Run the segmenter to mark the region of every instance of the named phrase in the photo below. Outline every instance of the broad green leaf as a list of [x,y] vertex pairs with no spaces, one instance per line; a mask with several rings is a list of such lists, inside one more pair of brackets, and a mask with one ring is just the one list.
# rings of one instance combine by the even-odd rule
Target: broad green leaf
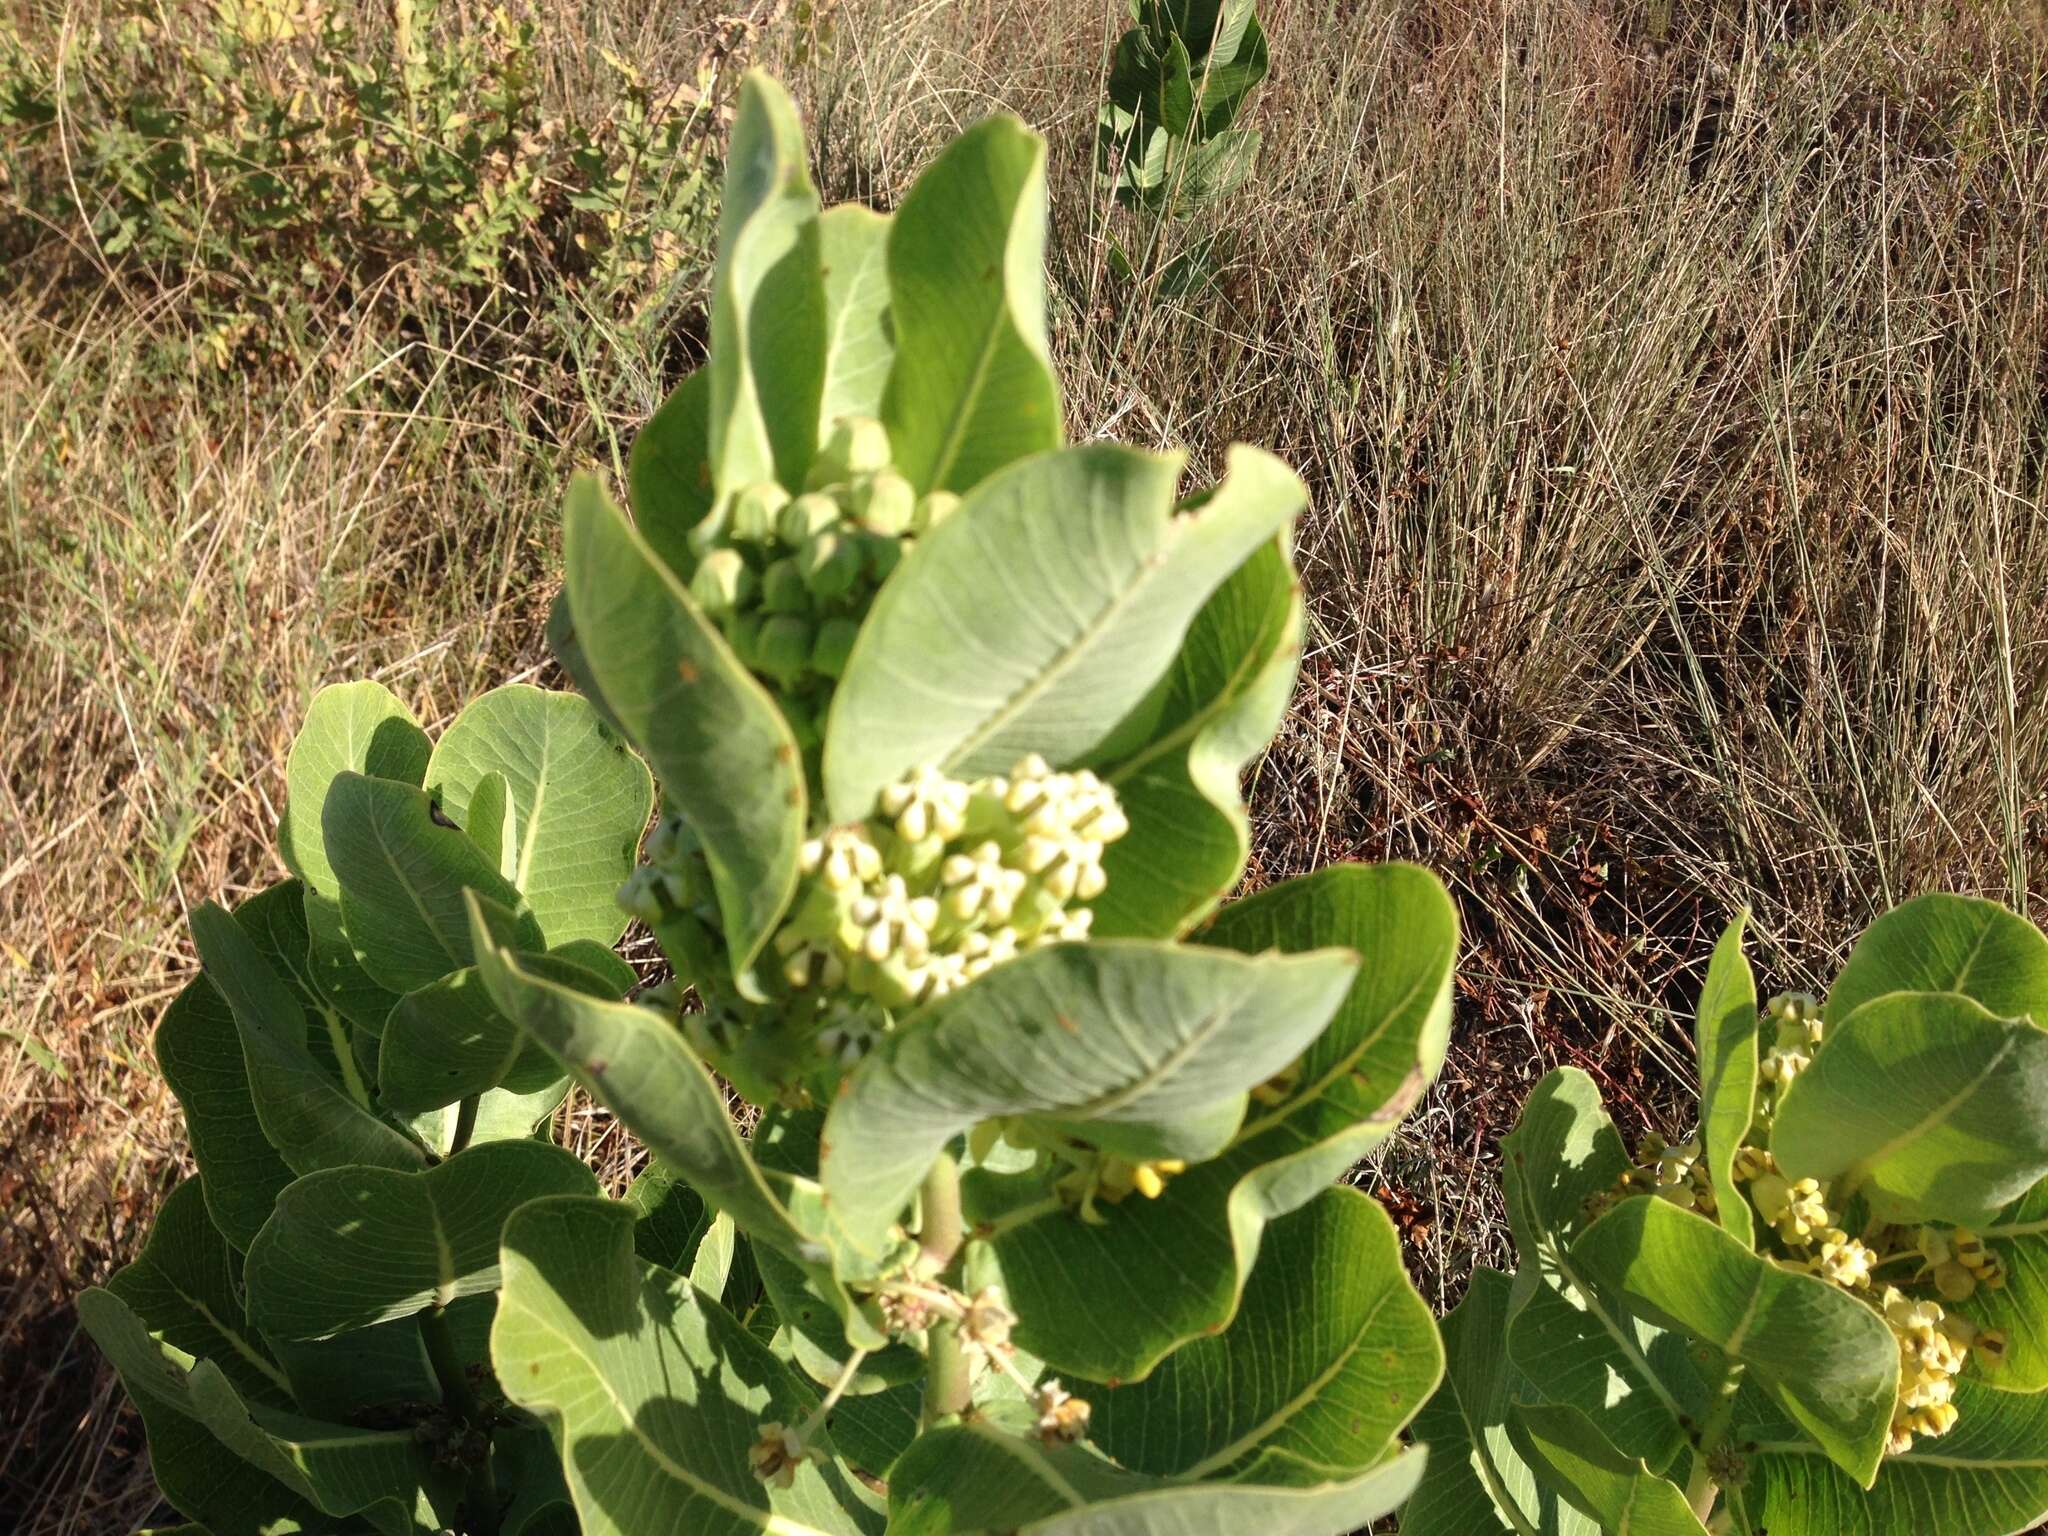
[[[269,1344],[286,1374],[302,1413],[338,1422],[372,1422],[398,1405],[436,1401],[442,1395],[424,1344],[419,1318],[414,1316],[320,1340],[269,1339]],[[458,1301],[443,1314],[463,1364],[488,1364],[488,1332],[495,1305],[495,1297],[483,1294]]]
[[1596,1418],[1604,1434],[1625,1454],[1645,1460],[1653,1471],[1669,1474],[1688,1444],[1684,1423],[1697,1421],[1707,1407],[1708,1389],[1691,1357],[1699,1347],[1680,1334],[1652,1326],[1593,1293],[1590,1286],[1537,1282],[1533,1267],[1524,1273],[1529,1281],[1508,1322],[1505,1343],[1517,1372],[1530,1384],[1522,1399],[1538,1395],[1547,1403],[1575,1407]]
[[1632,1536],[1707,1536],[1681,1489],[1615,1448],[1590,1418],[1575,1407],[1517,1403],[1510,1408],[1507,1420],[1509,1437],[1526,1464],[1545,1485],[1578,1510],[1598,1522],[1601,1530]]
[[140,1256],[109,1278],[105,1288],[129,1306],[158,1338],[189,1355],[212,1360],[237,1389],[254,1401],[282,1407],[292,1406],[290,1385],[269,1348],[245,1319],[240,1287],[242,1260],[210,1220],[198,1179],[187,1179],[170,1192]]
[[719,1305],[672,1272],[639,1260],[633,1252],[635,1213],[625,1204],[598,1199],[554,1198],[528,1203],[506,1224],[502,1285],[492,1351],[501,1383],[514,1402],[543,1419],[554,1436],[585,1536],[639,1536],[653,1529],[697,1536],[771,1531],[777,1536],[879,1532],[883,1524],[857,1482],[837,1466],[805,1465],[787,1490],[760,1481],[746,1457],[764,1422],[803,1423],[817,1398]]
[[364,970],[347,936],[339,901],[305,888],[301,900],[308,931],[307,972],[314,990],[325,1004],[339,1012],[355,1031],[374,1037],[380,1034],[399,994],[382,986]]
[[781,86],[759,71],[749,71],[741,85],[722,188],[717,262],[712,292],[708,440],[715,495],[721,497],[753,483],[776,480],[799,489],[818,443],[818,415],[825,346],[825,306],[819,254],[818,197],[809,180],[805,147],[795,108]]
[[634,522],[650,549],[683,581],[689,580],[698,562],[687,535],[710,513],[714,500],[709,452],[710,370],[701,368],[682,379],[635,437],[628,454],[628,491]]
[[[718,1084],[671,1024],[651,1009],[588,997],[527,972],[515,955],[494,945],[479,913],[477,929],[478,968],[496,1004],[552,1052],[580,1085],[602,1102],[662,1161],[692,1184],[710,1205],[729,1214],[747,1237],[776,1248],[802,1263],[823,1288],[831,1286],[823,1249],[794,1218],[785,1201],[802,1191],[796,1181],[780,1180],[772,1188],[734,1129]],[[884,1337],[858,1324],[859,1314],[835,1295],[846,1309],[852,1342],[879,1349]]]
[[193,912],[190,925],[208,977],[229,1004],[239,1034],[255,1111],[265,1135],[295,1173],[306,1174],[322,1168],[359,1164],[402,1169],[418,1168],[425,1158],[420,1147],[353,1099],[334,1077],[321,1069],[307,1048],[308,1021],[290,985],[272,969],[254,943],[226,912],[211,902]]
[[1602,1288],[1660,1327],[1682,1330],[1745,1365],[1752,1379],[1850,1475],[1864,1485],[1874,1476],[1887,1439],[1897,1388],[1900,1356],[1891,1332],[1876,1311],[1821,1279],[1784,1269],[1754,1254],[1713,1222],[1658,1198],[1626,1199],[1587,1228],[1572,1245],[1572,1262]]
[[233,910],[236,923],[249,936],[271,969],[289,983],[312,1028],[307,1043],[317,1063],[337,1078],[352,1100],[367,1107],[371,1104],[370,1084],[374,1081],[359,1068],[357,1045],[339,1008],[324,993],[318,983],[305,902],[316,900],[300,880],[290,880],[266,889],[244,900]]
[[737,979],[743,978],[793,895],[807,806],[801,758],[784,716],[591,477],[579,474],[571,487],[564,515],[568,587],[580,645],[611,709],[649,759],[664,795],[703,845],[719,901]]
[[1249,177],[1254,167],[1261,138],[1256,130],[1231,130],[1216,135],[1192,148],[1178,168],[1176,191],[1180,200],[1195,206],[1219,200],[1237,191]]
[[[522,1141],[535,1138],[565,1100],[570,1086],[567,1076],[559,1075],[545,1088],[518,1094],[506,1088],[494,1089],[480,1096],[476,1119],[466,1144],[471,1146],[498,1141]],[[460,1114],[459,1106],[449,1106],[406,1117],[404,1123],[436,1157],[447,1157],[453,1150]]]
[[865,816],[884,785],[927,763],[964,775],[1007,772],[1021,755],[1034,751],[1059,764],[1080,760],[1102,744],[1170,668],[1193,620],[1218,586],[1298,515],[1307,497],[1301,482],[1277,458],[1240,445],[1230,450],[1226,480],[1189,509],[1176,512],[1172,498],[1182,461],[1109,444],[1090,444],[1036,456],[1005,469],[976,488],[951,518],[919,539],[877,598],[850,656],[829,716],[823,767],[828,803],[836,820]]
[[494,1289],[498,1282],[498,1242],[507,1216],[522,1203],[546,1195],[597,1193],[596,1177],[571,1152],[537,1142],[509,1140],[471,1147],[432,1168],[409,1174],[378,1168],[336,1168],[309,1175],[288,1188],[248,1253],[249,1316],[265,1332],[282,1338],[317,1339],[386,1322]]
[[1237,783],[1246,762],[1265,747],[1284,714],[1298,664],[1303,606],[1283,542],[1276,539],[1256,553],[1223,584],[1197,614],[1154,707],[1140,709],[1143,739],[1097,763],[1097,770],[1117,791],[1132,829],[1104,851],[1107,887],[1093,904],[1095,937],[1172,937],[1207,914],[1241,877],[1249,849],[1249,826]]
[[899,469],[919,490],[942,489],[964,493],[1005,465],[1059,445],[1062,433],[1058,390],[1047,352],[1044,259],[1046,233],[1045,142],[1013,117],[997,114],[961,133],[920,175],[893,216],[887,250],[891,324],[897,346],[882,408]]
[[649,1163],[627,1190],[622,1200],[636,1212],[634,1252],[645,1261],[685,1275],[699,1246],[716,1215],[689,1183],[665,1163],[657,1159]]
[[1375,1466],[1441,1378],[1442,1353],[1432,1316],[1403,1273],[1399,1240],[1383,1208],[1355,1188],[1331,1189],[1268,1228],[1235,1320],[1222,1334],[1192,1341],[1168,1357],[1143,1381],[1100,1394],[1094,1402],[1089,1437],[1108,1454],[1133,1471],[1185,1478],[1297,1485],[1340,1479]]
[[1832,1180],[1862,1193],[1879,1220],[1903,1223],[1931,1220],[1973,1224],[1987,1220],[2048,1174],[2048,1033],[2026,1019],[1999,1019],[1964,994],[1896,991],[1879,997],[1829,1026],[1811,1065],[1781,1095],[1771,1134],[1771,1150],[1787,1176]]
[[[1204,942],[1252,954],[1350,947],[1363,957],[1345,1000],[1302,1060],[1284,1097],[1258,1106],[1226,1153],[1173,1179],[1157,1201],[1126,1199],[1098,1226],[1084,1223],[1038,1179],[970,1173],[963,1182],[972,1218],[989,1224],[987,1243],[1021,1320],[1016,1338],[1060,1372],[1092,1380],[1137,1380],[1173,1347],[1227,1325],[1258,1253],[1264,1224],[1307,1203],[1389,1135],[1423,1091],[1443,1059],[1450,1021],[1451,975],[1458,941],[1455,909],[1436,877],[1413,865],[1334,866],[1225,907],[1200,936]],[[1175,1253],[1178,1279],[1170,1288],[1147,1283],[1161,1252]]]
[[[474,890],[509,910],[520,907],[520,894],[454,823],[442,814],[428,790],[345,772],[332,780],[323,819],[327,853],[339,884],[343,925],[358,960],[377,984],[402,994],[470,965],[465,892]],[[544,948],[538,925],[523,910],[519,918],[524,946]]]
[[1755,1114],[1758,1073],[1758,1005],[1754,981],[1742,948],[1747,913],[1736,916],[1717,943],[1700,996],[1696,1028],[1696,1052],[1701,1081],[1701,1138],[1715,1197],[1717,1221],[1746,1246],[1753,1246],[1753,1225],[1750,1205],[1733,1178],[1732,1167],[1736,1150],[1746,1140]]
[[628,921],[616,902],[618,887],[631,871],[652,807],[652,781],[647,769],[581,696],[514,684],[489,691],[467,705],[438,741],[427,774],[427,787],[439,793],[445,813],[468,828],[472,794],[490,774],[501,775],[510,795],[515,859],[505,876],[530,907],[549,946],[583,938],[609,947],[623,932]]
[[2048,1390],[2048,1180],[2042,1181],[1980,1233],[2003,1261],[2008,1276],[2002,1288],[1978,1287],[1969,1301],[1957,1307],[1979,1325],[2000,1328],[2007,1332],[2008,1357],[1991,1383],[2005,1391],[2033,1393]]
[[[202,1487],[205,1475],[238,1477],[234,1457],[279,1483],[293,1496],[329,1516],[361,1516],[380,1532],[426,1534],[443,1526],[433,1510],[455,1508],[449,1476],[434,1469],[410,1430],[378,1431],[333,1424],[246,1402],[219,1367],[151,1338],[142,1320],[113,1293],[92,1287],[77,1298],[80,1321],[112,1362],[154,1433],[178,1418],[187,1422],[173,1431],[180,1455],[179,1482]],[[193,1464],[206,1454],[194,1428],[219,1443],[204,1466]]]
[[1162,19],[1175,35],[1184,40],[1191,55],[1204,61],[1212,69],[1234,61],[1251,29],[1258,25],[1253,0],[1165,0],[1161,7]]
[[826,210],[818,220],[825,312],[826,349],[819,416],[821,432],[843,415],[881,416],[884,393],[896,352],[891,326],[888,264],[889,218],[862,205],[849,203]]
[[286,760],[286,806],[279,832],[280,853],[289,868],[317,893],[333,899],[338,885],[325,850],[322,816],[329,785],[344,771],[416,785],[421,783],[433,748],[407,707],[382,685],[368,680],[325,687],[314,696]]
[[1628,1164],[1628,1154],[1602,1105],[1598,1089],[1589,1076],[1574,1067],[1549,1072],[1529,1094],[1516,1127],[1502,1142],[1504,1196],[1516,1247],[1525,1265],[1541,1264],[1544,1273],[1575,1282],[1569,1255],[1570,1240],[1586,1223],[1585,1206],[1590,1197],[1612,1188]]
[[517,868],[519,853],[516,822],[505,774],[496,770],[487,770],[480,775],[470,790],[467,803],[459,819],[465,833],[487,859],[495,862],[500,874],[511,880]]
[[[393,1010],[381,1042],[378,1081],[380,1103],[395,1113],[410,1115],[436,1109],[504,1085],[515,1094],[539,1093],[562,1075],[558,1062],[495,1006],[474,967],[468,967],[405,995]],[[521,962],[534,973],[591,996],[616,999],[618,992],[608,981],[554,955],[528,955]]]
[[[1246,1091],[1286,1066],[1324,1027],[1356,974],[1356,956],[1340,951],[1256,958],[1127,940],[1052,947],[1024,955],[910,1017],[846,1077],[827,1116],[820,1180],[835,1245],[854,1266],[880,1262],[891,1249],[890,1230],[948,1140],[986,1120],[1020,1115],[1075,1132],[1123,1157],[1214,1157],[1238,1125]],[[1231,1111],[1220,1118],[1210,1110],[1221,1102]]]
[[166,1010],[154,1035],[154,1052],[165,1079],[180,1102],[207,1206],[216,1227],[237,1249],[246,1249],[268,1216],[278,1193],[293,1179],[292,1171],[267,1137],[255,1106],[234,1014],[205,975],[191,980]]
[[1249,5],[1242,6],[1244,23],[1226,58],[1221,45],[1207,59],[1200,80],[1202,91],[1197,125],[1202,136],[1214,136],[1231,127],[1250,92],[1264,80],[1270,69],[1270,49],[1260,23]]
[[1750,1483],[1729,1496],[1738,1516],[1737,1529],[1763,1536],[1920,1536],[2012,1536],[2035,1531],[2048,1516],[2048,1393],[2019,1394],[1988,1389],[1966,1378],[1956,1384],[1957,1425],[1939,1439],[1919,1438],[1906,1454],[1884,1459],[1874,1485],[1866,1492],[1810,1446],[1768,1444],[1749,1457]]
[[1512,1402],[1528,1393],[1528,1384],[1501,1345],[1518,1286],[1529,1287],[1528,1277],[1513,1279],[1493,1269],[1479,1269],[1473,1273],[1466,1295],[1442,1321],[1446,1380],[1415,1423],[1415,1436],[1430,1448],[1430,1461],[1414,1499],[1402,1513],[1401,1536],[1477,1536],[1481,1532],[1508,1528],[1525,1536],[1598,1536],[1598,1526],[1564,1503],[1538,1479],[1514,1445],[1507,1428]]
[[1858,940],[1831,990],[1824,1009],[1825,1024],[1831,1028],[1871,1000],[1890,992],[1957,992],[1973,999],[2001,1018],[2027,1017],[2048,1026],[2048,938],[2022,918],[1991,901],[1934,893],[1908,900],[1877,919]]
[[1255,1531],[1261,1536],[1345,1536],[1395,1509],[1412,1492],[1424,1469],[1421,1451],[1400,1452],[1351,1480],[1299,1487],[1265,1486],[1242,1482],[1175,1482],[1124,1471],[1083,1446],[1049,1448],[980,1422],[928,1431],[891,1467],[889,1536],[1206,1536]]
[[576,940],[551,947],[549,954],[551,959],[576,966],[602,981],[611,997],[620,997],[630,992],[639,984],[640,976],[632,964],[610,947],[586,940]]

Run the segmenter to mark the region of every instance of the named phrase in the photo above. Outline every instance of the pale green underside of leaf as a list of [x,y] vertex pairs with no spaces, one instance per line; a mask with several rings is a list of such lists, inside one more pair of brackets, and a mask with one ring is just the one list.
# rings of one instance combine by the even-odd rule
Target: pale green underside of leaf
[[816,1401],[807,1388],[715,1302],[669,1271],[645,1264],[633,1254],[634,1211],[623,1203],[557,1197],[527,1204],[514,1216],[505,1233],[503,1290],[492,1337],[499,1378],[512,1400],[543,1418],[554,1435],[585,1536],[641,1536],[647,1530],[835,1536],[880,1532],[883,1523],[864,1490],[841,1467],[805,1465],[788,1490],[764,1483],[753,1474],[746,1455],[764,1421],[801,1424]]
[[726,164],[712,302],[708,442],[715,494],[722,497],[753,483],[777,480],[800,488],[817,443],[825,338],[825,304],[819,254],[818,199],[809,179],[802,133],[793,105],[780,85],[757,71],[744,77]]
[[472,794],[489,774],[501,775],[510,799],[512,868],[501,871],[528,903],[550,947],[581,939],[609,946],[623,933],[627,919],[616,903],[617,888],[630,872],[652,807],[652,783],[648,771],[582,697],[513,684],[487,692],[467,705],[439,739],[427,771],[427,787],[440,793],[445,814],[470,830]]
[[930,763],[962,776],[1007,772],[1022,754],[1036,752],[1056,763],[1077,762],[1101,745],[1167,672],[1196,614],[1227,577],[1298,515],[1307,494],[1296,477],[1269,454],[1233,447],[1225,480],[1197,510],[1175,514],[1172,497],[1181,461],[1108,444],[1089,444],[1040,455],[1009,466],[978,486],[950,519],[919,539],[874,603],[847,664],[828,721],[823,770],[827,801],[836,820],[864,817],[885,784]]
[[317,1339],[390,1321],[497,1289],[499,1236],[509,1214],[525,1201],[549,1195],[597,1193],[596,1178],[572,1152],[536,1141],[506,1140],[473,1146],[428,1170],[408,1173],[376,1168],[336,1168],[309,1175],[283,1192],[269,1221],[248,1252],[249,1316],[264,1331],[283,1338]]
[[573,481],[564,512],[567,579],[577,642],[609,707],[652,765],[664,799],[678,811],[705,848],[728,937],[736,979],[743,978],[794,892],[807,803],[800,757],[784,716],[623,517],[594,478],[584,475]]
[[1874,1216],[1890,1222],[1940,1221],[1978,1225],[2048,1175],[2048,1033],[2025,1019],[1999,1019],[1966,995],[1934,992],[1895,992],[1875,998],[1831,1025],[1810,1066],[1783,1092],[1772,1129],[1771,1148],[1786,1176],[1847,1180],[1868,1199]]
[[[1174,1178],[1157,1201],[1125,1200],[1098,1226],[1084,1224],[1066,1206],[1031,1189],[1000,1203],[1035,1202],[999,1216],[989,1247],[1021,1320],[1016,1338],[1062,1372],[1093,1380],[1138,1380],[1176,1345],[1227,1324],[1258,1253],[1265,1224],[1308,1202],[1393,1131],[1438,1068],[1449,1033],[1451,972],[1457,946],[1457,915],[1439,882],[1414,865],[1334,866],[1225,907],[1199,939],[1252,954],[1349,945],[1363,956],[1350,991],[1303,1061],[1299,1082],[1287,1100],[1258,1108],[1231,1150]],[[997,1197],[1004,1181],[970,1173],[967,1193]],[[1173,1285],[1153,1283],[1169,1253]]]
[[823,211],[818,222],[819,253],[822,269],[826,346],[819,412],[821,434],[840,416],[881,417],[885,388],[896,356],[889,314],[888,247],[891,219],[860,204],[845,204]]
[[1104,851],[1107,889],[1093,902],[1095,937],[1174,937],[1208,914],[1241,876],[1249,847],[1249,826],[1237,784],[1245,764],[1267,744],[1285,712],[1299,662],[1302,604],[1282,539],[1258,551],[1221,586],[1198,613],[1154,703],[1117,730],[1118,741],[1133,724],[1143,725],[1133,745],[1107,748],[1095,768],[1116,789],[1132,830]]
[[407,707],[381,684],[366,680],[324,687],[313,698],[286,760],[286,806],[279,832],[280,852],[288,867],[316,891],[331,899],[337,894],[336,881],[324,849],[322,815],[328,787],[344,770],[416,785],[422,783],[433,746]]
[[1959,992],[2001,1018],[2030,1017],[2038,1024],[2048,1024],[2048,938],[2023,919],[1990,901],[1935,893],[1911,899],[1877,919],[1860,938],[1831,989],[1823,1015],[1830,1028],[1869,1001],[1889,992]]
[[882,409],[898,466],[919,490],[942,489],[964,493],[1008,463],[1059,445],[1062,433],[1058,393],[1046,346],[1044,142],[1013,117],[996,114],[959,135],[919,177],[892,218],[887,254],[892,329],[898,345]]
[[1244,1482],[1175,1483],[1124,1471],[1082,1446],[1051,1449],[983,1423],[928,1431],[891,1470],[889,1536],[1179,1536],[1227,1536],[1256,1531],[1262,1536],[1346,1536],[1399,1506],[1423,1472],[1424,1453],[1404,1451],[1351,1480],[1298,1487],[1263,1486]]
[[[1324,1026],[1356,973],[1355,957],[1339,952],[1258,958],[1127,940],[1053,947],[1022,956],[915,1015],[887,1037],[846,1079],[827,1116],[820,1182],[842,1275],[879,1263],[891,1248],[890,1230],[947,1140],[985,1120],[1008,1116],[1043,1117],[1131,1157],[1214,1155],[1221,1147],[1186,1145],[1174,1128],[1191,1120],[1206,1133],[1218,1128],[1206,1108],[1240,1096],[1293,1059]],[[1219,1127],[1225,1140],[1238,1120],[1234,1112]]]

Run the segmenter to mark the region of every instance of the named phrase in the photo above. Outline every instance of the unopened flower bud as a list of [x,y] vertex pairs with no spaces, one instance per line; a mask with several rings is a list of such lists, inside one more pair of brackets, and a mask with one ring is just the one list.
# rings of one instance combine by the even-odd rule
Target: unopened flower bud
[[814,641],[813,628],[802,618],[791,614],[780,614],[767,620],[762,626],[756,648],[755,669],[771,676],[785,689],[791,688],[807,668]]
[[738,608],[750,603],[755,593],[756,579],[738,549],[718,548],[706,553],[689,583],[691,596],[706,615],[714,620],[726,618]]
[[765,544],[771,539],[780,510],[792,499],[780,484],[770,481],[757,483],[744,488],[734,497],[728,521],[731,538],[741,543]]
[[762,574],[762,606],[768,614],[805,614],[811,609],[811,600],[801,572],[794,559],[785,558],[771,563]]
[[859,579],[862,561],[861,552],[848,536],[828,531],[813,535],[800,546],[795,557],[797,568],[808,591],[818,602],[835,602],[849,594]]
[[934,490],[918,500],[911,522],[912,531],[920,534],[938,526],[956,511],[960,503],[960,496],[950,492]]
[[840,483],[885,468],[891,461],[892,451],[886,429],[880,421],[870,417],[851,415],[838,418],[832,425],[809,471],[807,482],[813,490]]
[[841,676],[859,631],[859,623],[853,619],[840,617],[827,620],[819,626],[810,663],[812,670],[825,677],[837,680]]
[[841,520],[841,509],[831,497],[817,492],[808,492],[794,498],[782,507],[776,519],[775,530],[781,542],[793,548],[802,544],[815,534],[834,528]]
[[861,526],[873,534],[898,537],[911,531],[917,505],[915,493],[909,482],[893,472],[884,470],[856,484],[852,500],[853,511]]

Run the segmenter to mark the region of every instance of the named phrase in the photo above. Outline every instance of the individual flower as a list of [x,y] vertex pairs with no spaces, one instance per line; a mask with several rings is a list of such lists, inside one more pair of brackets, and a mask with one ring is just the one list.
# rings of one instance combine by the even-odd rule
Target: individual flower
[[749,1464],[755,1476],[763,1482],[786,1489],[792,1485],[798,1472],[806,1460],[825,1460],[822,1450],[807,1445],[798,1431],[774,1420],[759,1425],[759,1434],[747,1453]]
[[1085,1436],[1090,1416],[1090,1405],[1086,1399],[1076,1397],[1065,1391],[1057,1380],[1049,1380],[1039,1386],[1033,1399],[1038,1412],[1037,1429],[1040,1440],[1048,1445],[1077,1442]]

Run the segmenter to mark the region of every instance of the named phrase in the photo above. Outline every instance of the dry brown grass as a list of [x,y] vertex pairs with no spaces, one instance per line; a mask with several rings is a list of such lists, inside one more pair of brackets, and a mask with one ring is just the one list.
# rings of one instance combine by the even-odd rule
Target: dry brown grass
[[[1002,104],[1051,133],[1057,342],[1075,433],[1187,442],[1206,463],[1234,437],[1270,444],[1303,468],[1317,501],[1300,541],[1316,625],[1294,713],[1254,780],[1260,881],[1334,858],[1418,858],[1458,893],[1469,938],[1454,1059],[1428,1104],[1369,1179],[1404,1220],[1426,1293],[1448,1300],[1474,1262],[1500,1256],[1493,1147],[1535,1075],[1564,1059],[1596,1071],[1626,1118],[1679,1128],[1687,1006],[1718,923],[1749,905],[1767,983],[1817,980],[1876,909],[1930,884],[1990,893],[2048,915],[2048,37],[2027,6],[1698,5],[1661,35],[1650,7],[1575,0],[1268,1],[1278,71],[1254,107],[1266,140],[1256,180],[1225,210],[1174,224],[1161,254],[1213,232],[1230,242],[1218,286],[1184,299],[1112,276],[1105,238],[1142,252],[1148,232],[1106,207],[1089,170],[1091,117],[1117,5],[846,4],[794,79],[817,125],[827,189],[888,203],[947,132]],[[502,336],[476,364],[489,315],[434,315],[416,335],[312,334],[260,379],[167,362],[177,303],[56,285],[28,263],[0,310],[0,452],[8,516],[0,567],[0,985],[5,1025],[56,1055],[63,1077],[0,1040],[0,1525],[41,1533],[129,1530],[151,1507],[134,1431],[63,1299],[125,1259],[182,1161],[178,1115],[148,1056],[154,1015],[187,970],[185,903],[267,882],[283,749],[309,690],[336,676],[379,675],[435,721],[478,688],[538,669],[559,471],[615,455],[687,352],[655,325],[578,321],[574,355],[530,359]],[[586,1114],[576,1136],[616,1157],[617,1133]],[[687,290],[663,322],[690,328]]]

